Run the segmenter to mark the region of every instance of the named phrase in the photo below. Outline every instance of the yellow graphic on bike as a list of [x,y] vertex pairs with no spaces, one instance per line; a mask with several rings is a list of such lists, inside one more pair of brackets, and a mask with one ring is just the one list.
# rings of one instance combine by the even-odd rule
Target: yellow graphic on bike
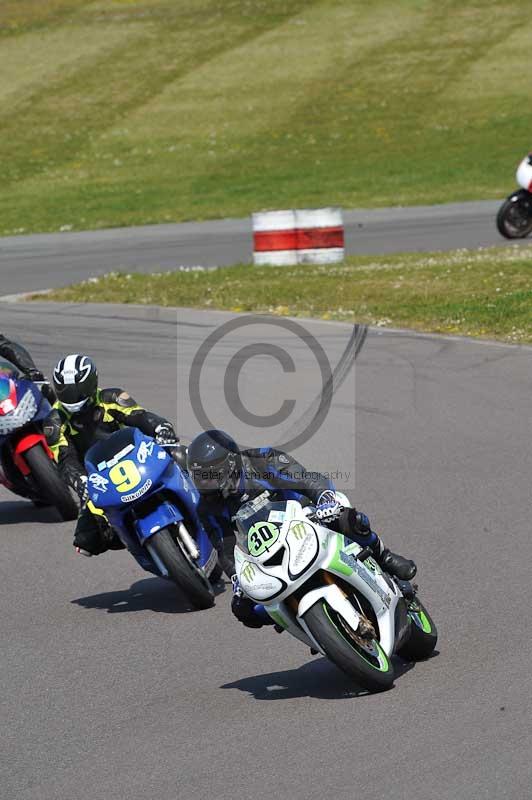
[[142,477],[134,461],[130,460],[126,460],[118,463],[109,471],[108,475],[118,492],[123,493],[135,488],[141,481]]

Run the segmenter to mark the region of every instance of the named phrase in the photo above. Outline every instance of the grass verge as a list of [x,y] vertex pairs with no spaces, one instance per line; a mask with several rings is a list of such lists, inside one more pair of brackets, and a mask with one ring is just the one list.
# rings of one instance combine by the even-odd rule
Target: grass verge
[[244,215],[258,209],[331,205],[367,207],[502,197],[513,188],[513,168],[530,146],[532,111],[527,64],[532,43],[532,5],[529,0],[309,0],[49,0],[4,0],[0,5],[0,233],[79,229]]
[[351,257],[341,264],[274,268],[243,265],[209,271],[198,269],[187,271],[147,274],[116,272],[44,295],[34,295],[32,299],[72,302],[105,302],[138,303],[262,313],[363,322],[373,325],[412,328],[417,330],[492,338],[510,342],[532,342],[532,265],[529,248],[511,247],[453,251],[446,253],[410,254],[376,257]]

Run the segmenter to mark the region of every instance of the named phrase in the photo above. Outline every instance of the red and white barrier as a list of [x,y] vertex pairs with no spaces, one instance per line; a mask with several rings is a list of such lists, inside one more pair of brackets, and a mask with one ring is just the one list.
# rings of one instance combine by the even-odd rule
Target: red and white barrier
[[282,210],[280,211],[260,212],[252,215],[253,221],[254,245],[254,265],[297,265],[297,255],[295,214],[294,210]]
[[335,208],[289,210],[253,213],[254,257],[254,265],[293,265],[299,263],[330,263],[344,260],[344,232],[341,209]]

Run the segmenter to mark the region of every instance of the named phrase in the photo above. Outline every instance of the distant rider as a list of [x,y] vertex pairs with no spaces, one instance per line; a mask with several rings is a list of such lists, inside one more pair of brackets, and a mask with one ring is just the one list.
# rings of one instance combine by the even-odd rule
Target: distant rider
[[114,432],[126,426],[137,428],[147,435],[154,437],[159,444],[178,444],[179,440],[170,422],[164,418],[144,409],[126,392],[119,388],[98,389],[98,371],[93,360],[88,355],[72,354],[60,359],[53,372],[53,385],[58,398],[53,410],[54,424],[53,434],[48,438],[51,448],[65,482],[75,490],[80,500],[81,510],[76,527],[73,544],[83,555],[98,555],[110,549],[122,549],[123,545],[102,516],[96,516],[87,506],[88,496],[86,471],[84,465],[84,457],[89,448],[97,441],[106,438]]
[[[273,493],[276,499],[308,499],[315,507],[322,524],[330,524],[348,538],[371,550],[375,559],[385,571],[404,580],[411,580],[417,572],[414,562],[386,549],[376,533],[372,531],[367,516],[353,508],[344,508],[332,482],[320,473],[308,471],[288,454],[270,447],[240,450],[233,438],[222,431],[214,429],[199,434],[189,446],[187,462],[190,474],[201,496],[198,512],[206,530],[212,536],[221,533],[226,537],[234,535],[232,518],[243,504],[267,490]],[[232,612],[245,626],[257,628],[271,621],[263,608],[244,596],[237,585],[232,602]]]

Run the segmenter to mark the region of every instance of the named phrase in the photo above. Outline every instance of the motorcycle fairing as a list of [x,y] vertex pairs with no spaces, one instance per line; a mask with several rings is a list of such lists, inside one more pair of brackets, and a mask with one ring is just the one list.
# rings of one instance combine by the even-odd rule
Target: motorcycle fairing
[[88,474],[88,489],[90,498],[94,505],[103,509],[108,520],[130,552],[144,569],[157,574],[161,574],[146,547],[152,536],[162,528],[185,521],[192,523],[190,532],[196,539],[200,553],[198,564],[203,567],[211,568],[216,559],[216,551],[202,526],[197,513],[199,494],[188,476],[169,455],[166,450],[136,428],[127,427],[92,445],[85,457],[85,464]]
[[143,544],[155,533],[171,524],[177,524],[183,520],[183,516],[179,510],[172,504],[164,500],[154,511],[141,518],[135,519],[135,527],[140,543]]
[[[298,612],[297,623],[294,613],[285,602],[319,570],[331,572],[351,584],[363,594],[371,604],[378,622],[380,643],[387,656],[392,654],[396,641],[396,607],[402,596],[398,588],[392,580],[387,581],[380,567],[374,562],[367,566],[355,557],[363,550],[358,544],[314,522],[310,522],[303,514],[300,503],[288,500],[280,534],[271,550],[256,556],[242,550],[238,544],[235,550],[235,562],[238,578],[244,592],[252,599],[265,604],[269,613],[271,605],[273,611],[281,615],[287,626],[292,622],[300,625]],[[289,556],[287,541],[294,524],[301,524],[300,535],[296,542],[307,551],[307,562],[295,579],[288,574]],[[315,537],[319,541],[316,555],[305,540],[311,542]],[[284,549],[282,560],[272,558],[272,554]],[[328,588],[325,584],[317,593],[325,597]],[[262,513],[264,519],[268,519],[268,506]],[[258,514],[253,514],[250,521],[256,523]],[[240,543],[245,544],[244,537],[240,534]]]
[[22,474],[26,476],[30,474],[30,470],[23,455],[27,451],[37,445],[41,446],[52,461],[53,455],[50,449],[43,433],[35,432],[29,432],[17,441],[13,449],[13,461]]

